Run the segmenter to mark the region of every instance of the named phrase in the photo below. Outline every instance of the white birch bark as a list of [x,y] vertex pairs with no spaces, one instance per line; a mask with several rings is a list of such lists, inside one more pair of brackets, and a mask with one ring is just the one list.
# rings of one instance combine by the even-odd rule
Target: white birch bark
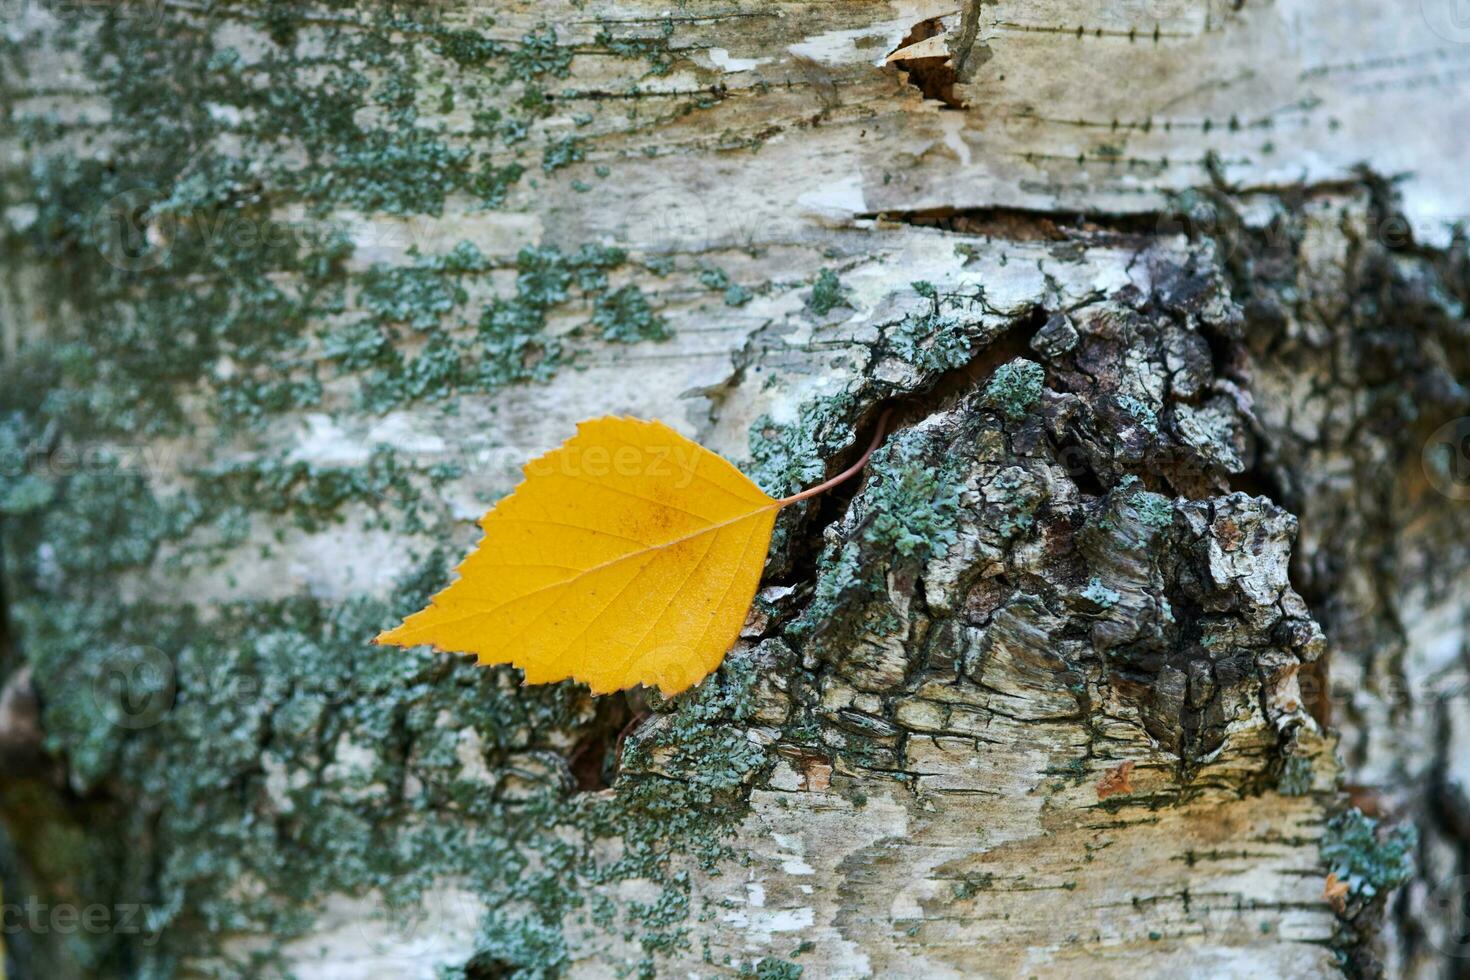
[[[490,82],[505,61],[455,62],[434,32],[385,27],[365,9],[158,3],[113,11],[154,24],[112,55],[124,73],[154,45],[208,45],[216,66],[149,93],[151,113],[207,111],[198,159],[240,161],[230,178],[174,159],[157,174],[139,278],[194,297],[234,287],[163,263],[181,226],[230,215],[313,242],[340,230],[342,306],[309,316],[289,359],[252,361],[238,336],[194,377],[170,378],[186,422],[163,435],[50,430],[46,453],[99,446],[154,453],[144,471],[150,493],[197,489],[199,471],[269,459],[352,470],[384,450],[407,469],[426,520],[404,520],[401,498],[342,500],[343,521],[304,527],[278,508],[218,549],[218,526],[193,527],[77,594],[167,597],[200,610],[305,597],[332,609],[364,596],[388,602],[437,546],[439,575],[475,538],[472,522],[581,419],[610,413],[660,418],[771,483],[840,470],[885,404],[897,410],[899,448],[855,491],[782,519],[762,599],[723,682],[749,699],[715,712],[720,754],[684,747],[691,708],[665,705],[632,729],[609,785],[575,794],[577,746],[609,743],[634,710],[575,703],[556,730],[519,732],[459,716],[434,699],[474,681],[472,667],[424,668],[437,737],[456,732],[447,776],[404,705],[390,746],[350,717],[308,749],[286,732],[286,698],[261,696],[250,758],[219,763],[227,823],[267,822],[305,863],[333,860],[297,825],[328,805],[384,826],[538,835],[517,779],[561,800],[546,834],[581,855],[563,914],[485,889],[465,857],[429,861],[411,912],[376,886],[294,895],[253,864],[226,894],[207,876],[169,892],[164,866],[217,853],[190,837],[122,838],[155,856],[154,870],[108,894],[170,908],[159,947],[122,935],[96,939],[107,971],[228,976],[255,969],[313,977],[558,975],[853,976],[1450,976],[1462,951],[1454,902],[1470,832],[1459,747],[1466,726],[1467,504],[1421,452],[1441,425],[1468,414],[1463,223],[1470,36],[1449,3],[1157,2],[578,2],[452,4],[423,16],[522,52],[540,31],[566,68],[532,76],[549,101],[514,152],[482,134],[477,111],[516,116],[530,82]],[[374,309],[363,276],[447,255],[463,241],[482,254],[459,296],[391,337],[404,357],[468,334],[494,298],[514,295],[522,248],[621,248],[605,291],[637,286],[669,338],[616,344],[588,327],[594,296],[547,304],[542,334],[567,355],[550,376],[362,407],[367,366],[323,371],[320,397],[265,410],[243,431],[210,407],[241,372],[272,381],[331,360],[325,335]],[[44,153],[137,163],[155,131],[137,131],[82,42],[105,29],[106,9],[20,5],[7,20],[7,284],[1,309],[7,362],[104,326],[47,285],[69,259],[47,257],[56,205],[30,165]],[[203,80],[345,88],[348,68],[371,90],[383,67],[345,55],[334,39],[376,33],[412,66],[417,87],[396,107],[366,99],[354,118],[366,129],[403,108],[450,150],[519,155],[527,171],[494,207],[453,185],[436,208],[308,189],[346,171],[350,146],[314,160],[308,133],[260,134],[269,99],[243,109]],[[15,532],[7,546],[10,775],[54,792],[82,838],[108,833],[68,791],[181,820],[164,763],[78,765],[93,730],[57,706],[92,678],[39,651],[67,584],[49,583],[40,543]],[[731,767],[731,738],[754,754],[720,789],[710,848],[658,826],[634,843],[565,814],[646,786],[696,784]],[[1401,891],[1365,872],[1334,898],[1328,820],[1353,806],[1390,826],[1418,825],[1417,871]],[[229,656],[195,661],[158,641],[178,699],[155,727],[105,736],[123,748],[185,738],[191,692],[232,677]],[[24,831],[37,814],[4,796],[13,869],[5,890],[61,888]],[[7,945],[34,968],[87,973],[46,931]],[[657,874],[589,874],[650,845],[670,852]],[[878,514],[926,539],[908,555],[869,535]],[[919,504],[884,495],[910,471],[941,475]],[[16,388],[94,391],[100,382],[12,373]],[[882,585],[867,593],[840,584],[844,551]],[[311,274],[283,267],[271,280],[300,291]],[[241,896],[299,914],[288,927]],[[219,901],[234,911],[213,921],[190,906]],[[527,952],[528,921],[555,939]],[[505,804],[488,817],[460,798]],[[676,892],[683,912],[649,911]],[[383,173],[429,164],[376,160]]]

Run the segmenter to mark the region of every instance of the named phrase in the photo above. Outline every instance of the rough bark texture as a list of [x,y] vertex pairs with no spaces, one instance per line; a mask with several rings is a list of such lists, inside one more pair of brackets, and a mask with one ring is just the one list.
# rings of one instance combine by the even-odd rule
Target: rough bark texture
[[[1132,3],[617,2],[380,6],[150,2],[10,5],[0,55],[5,266],[0,308],[0,609],[0,847],[7,963],[14,976],[1033,976],[1453,976],[1466,960],[1462,895],[1470,844],[1467,682],[1470,362],[1463,107],[1469,39],[1447,5]],[[861,480],[782,513],[757,606],[720,673],[688,695],[591,698],[576,685],[523,689],[514,671],[366,644],[438,588],[524,460],[566,438],[577,419],[616,412],[663,419],[741,464],[769,493],[791,493],[850,463],[886,407],[893,430]]]

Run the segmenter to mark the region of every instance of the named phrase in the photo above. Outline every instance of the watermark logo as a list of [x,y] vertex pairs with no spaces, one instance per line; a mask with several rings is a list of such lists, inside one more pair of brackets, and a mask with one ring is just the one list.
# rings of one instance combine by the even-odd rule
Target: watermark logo
[[114,649],[105,658],[93,681],[92,692],[95,705],[110,723],[125,729],[144,729],[157,725],[173,706],[176,694],[176,672],[172,660],[160,650],[145,646],[127,646]]
[[9,24],[18,24],[32,16],[44,17],[65,25],[71,25],[87,20],[96,20],[106,17],[125,19],[140,26],[155,26],[161,22],[165,14],[165,0],[0,0],[0,19]]
[[41,901],[38,896],[29,896],[24,903],[0,903],[0,934],[60,935],[91,934],[141,935],[143,945],[152,946],[158,941],[167,918],[163,909],[142,903],[90,904],[82,906],[70,903],[50,903]]
[[1464,416],[1445,423],[1436,430],[1424,444],[1421,459],[1423,470],[1430,484],[1445,497],[1458,501],[1470,500],[1470,416]]
[[1470,875],[1459,875],[1440,883],[1428,897],[1428,907],[1438,913],[1435,917],[1440,928],[1429,929],[1429,942],[1441,953],[1447,956],[1458,958],[1470,957]]
[[671,249],[703,250],[717,248],[749,248],[762,240],[763,224],[755,212],[722,205],[712,193],[703,193],[687,186],[667,186],[632,199],[621,211],[618,225],[613,231],[617,243],[625,247],[655,252]]
[[1425,22],[1434,33],[1445,40],[1458,44],[1470,43],[1470,0],[1420,0],[1420,11]]
[[157,268],[168,259],[174,237],[174,220],[169,214],[156,212],[156,206],[164,196],[147,188],[134,188],[115,195],[102,205],[94,215],[91,228],[93,238],[106,261],[123,272],[140,272]]
[[0,477],[15,479],[25,476],[60,479],[82,475],[101,478],[108,477],[157,476],[176,471],[181,463],[176,459],[177,450],[172,447],[150,443],[82,445],[63,440],[53,447],[36,444],[25,446],[13,444],[0,447]]
[[360,934],[376,955],[414,959],[421,954],[423,945],[445,935],[473,936],[488,909],[476,894],[453,887],[429,891],[413,899],[390,899],[377,890],[368,895],[366,914],[355,917]]

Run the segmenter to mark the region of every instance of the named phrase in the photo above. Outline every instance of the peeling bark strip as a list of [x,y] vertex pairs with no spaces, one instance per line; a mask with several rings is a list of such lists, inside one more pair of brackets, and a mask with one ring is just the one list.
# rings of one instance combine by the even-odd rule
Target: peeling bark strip
[[[1470,511],[1454,440],[1470,410],[1470,257],[1454,227],[1467,217],[1461,97],[1470,47],[1433,0],[1401,11],[1372,4],[729,3],[716,9],[598,0],[534,5],[18,4],[0,45],[5,260],[0,302],[0,543],[7,642],[0,654],[0,879],[26,924],[4,938],[12,976],[582,977],[1137,976],[1450,976],[1463,961],[1463,876],[1470,872],[1469,703]],[[577,685],[524,689],[516,672],[366,644],[442,586],[477,517],[581,417],[657,416],[735,461],[776,497],[820,483],[853,463],[886,409],[893,431],[862,477],[782,511],[758,601],[723,668],[689,695],[591,698]],[[66,930],[68,914],[129,908],[129,928]]]

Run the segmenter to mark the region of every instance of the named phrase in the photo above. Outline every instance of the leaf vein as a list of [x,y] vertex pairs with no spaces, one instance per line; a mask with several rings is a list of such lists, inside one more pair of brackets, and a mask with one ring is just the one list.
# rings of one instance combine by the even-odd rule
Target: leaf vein
[[[531,590],[487,608],[450,619],[439,620],[419,628],[419,630],[454,624],[478,617],[490,615],[518,601],[555,589],[569,586],[581,578],[617,564],[660,551],[684,542],[754,518],[765,511],[774,509],[777,505],[773,504],[717,524],[712,524],[680,537],[624,554],[584,570],[581,574]],[[443,595],[462,586],[466,579],[462,577],[438,595]],[[469,605],[476,600],[465,600]],[[439,599],[437,594],[432,601]]]

